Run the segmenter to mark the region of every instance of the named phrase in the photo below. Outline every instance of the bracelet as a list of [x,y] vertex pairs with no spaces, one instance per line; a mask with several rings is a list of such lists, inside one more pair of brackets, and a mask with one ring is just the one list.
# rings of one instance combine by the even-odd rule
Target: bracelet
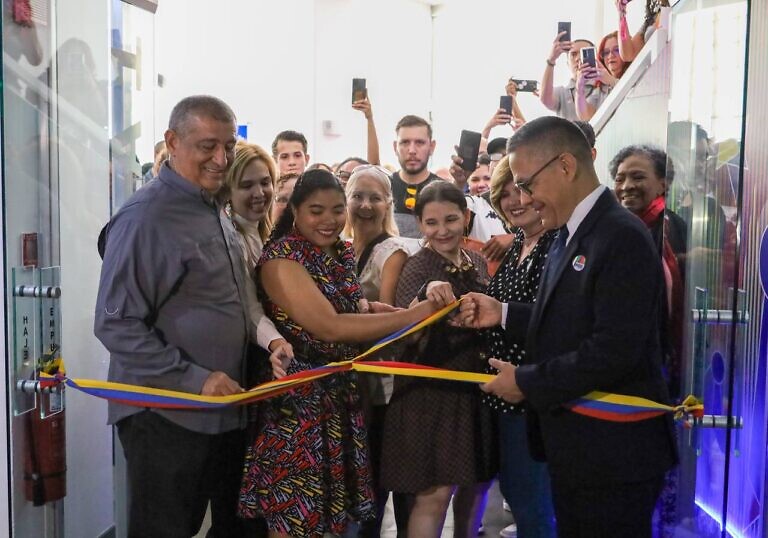
[[428,286],[430,282],[431,281],[426,281],[420,288],[417,292],[416,297],[419,301],[423,301],[427,300],[427,294],[426,296]]
[[553,62],[548,58],[546,60],[547,65],[552,66],[550,67],[555,67],[556,64]]

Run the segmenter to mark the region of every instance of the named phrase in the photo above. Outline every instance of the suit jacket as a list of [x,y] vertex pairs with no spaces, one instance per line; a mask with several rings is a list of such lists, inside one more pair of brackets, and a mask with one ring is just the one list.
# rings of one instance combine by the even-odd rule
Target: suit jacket
[[660,259],[649,233],[641,220],[620,205],[607,189],[579,226],[569,243],[549,289],[542,282],[534,305],[510,303],[506,323],[509,339],[526,338],[526,362],[517,369],[517,380],[529,407],[529,434],[532,447],[541,447],[554,480],[565,484],[594,486],[641,481],[660,476],[677,462],[672,419],[668,416],[628,423],[611,422],[583,416],[566,410],[563,405],[594,390],[644,397],[659,402],[668,402],[667,390],[661,372],[662,355],[657,320],[664,282]]

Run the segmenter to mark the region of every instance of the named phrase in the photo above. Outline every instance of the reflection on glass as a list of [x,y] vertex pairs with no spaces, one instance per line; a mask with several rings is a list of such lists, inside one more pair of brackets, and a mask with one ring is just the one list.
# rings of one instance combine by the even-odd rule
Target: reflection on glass
[[111,145],[112,157],[112,210],[113,214],[146,180],[152,178],[143,169],[154,163],[154,146],[156,141],[152,140],[154,121],[153,93],[154,67],[152,55],[144,52],[154,50],[154,20],[151,13],[118,0],[112,0],[111,88],[113,108],[112,113]]
[[[733,339],[742,340],[744,327],[737,321],[741,314],[733,309],[733,297],[742,285],[735,282],[737,222],[737,194],[740,178],[739,162],[741,143],[747,1],[721,1],[704,2],[683,1],[676,7],[673,20],[673,60],[667,148],[669,163],[674,167],[676,179],[667,193],[667,205],[684,220],[688,230],[687,247],[683,255],[686,311],[683,329],[683,391],[703,398],[707,415],[743,414],[744,428],[749,429],[753,420],[761,421],[765,411],[754,407],[748,392],[756,388],[743,385],[744,371],[737,367],[734,380],[730,379],[731,365],[741,363],[740,346],[731,346]],[[759,525],[755,525],[755,501],[762,502],[763,478],[753,468],[762,466],[764,448],[741,449],[741,457],[735,457],[735,434],[726,430],[697,428],[681,434],[681,462],[677,500],[677,526],[697,536],[720,536],[724,518],[729,530],[743,536],[760,536]],[[750,498],[742,494],[747,483],[756,484],[758,496]],[[729,390],[731,381],[736,389],[733,395]],[[728,508],[723,512],[726,495]]]

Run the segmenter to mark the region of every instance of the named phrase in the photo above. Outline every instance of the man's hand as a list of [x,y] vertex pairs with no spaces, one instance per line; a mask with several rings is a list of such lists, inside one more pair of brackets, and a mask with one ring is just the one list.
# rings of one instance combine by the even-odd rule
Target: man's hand
[[513,116],[507,113],[505,109],[499,108],[494,114],[488,121],[485,127],[481,133],[488,139],[491,130],[495,127],[502,125],[510,124],[513,120]]
[[500,261],[504,256],[514,240],[514,234],[495,235],[487,242],[483,246],[481,250],[482,254],[490,261]]
[[572,46],[572,42],[568,41],[560,41],[561,37],[567,33],[564,30],[557,35],[552,47],[550,54],[548,58],[551,63],[556,63],[557,59],[565,52],[570,50]]
[[366,97],[365,99],[356,101],[352,103],[352,108],[359,111],[363,111],[366,120],[372,120],[372,110],[370,100]]
[[213,371],[208,377],[204,383],[200,394],[204,396],[225,396],[244,392],[241,386],[222,371]]
[[499,326],[501,323],[502,307],[502,303],[495,299],[484,294],[471,292],[463,296],[459,314],[455,323],[463,327],[478,329]]
[[526,398],[518,386],[516,380],[516,369],[518,368],[510,363],[491,358],[489,361],[490,366],[498,370],[498,375],[491,381],[479,387],[485,392],[490,393],[500,397],[506,401],[515,404],[519,403]]
[[269,346],[271,354],[269,359],[272,366],[273,376],[277,379],[284,377],[290,364],[294,357],[292,345],[282,338],[271,341]]
[[458,153],[458,146],[454,146],[455,150],[457,154],[451,155],[452,163],[449,169],[449,171],[454,180],[455,185],[461,190],[463,191],[467,183],[470,173],[462,168],[463,159],[457,155]]

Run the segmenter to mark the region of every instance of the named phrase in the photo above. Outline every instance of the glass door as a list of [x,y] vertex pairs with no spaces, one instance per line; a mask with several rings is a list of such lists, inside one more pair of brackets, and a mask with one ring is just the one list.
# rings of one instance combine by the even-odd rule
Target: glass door
[[[750,316],[746,309],[739,241],[741,168],[745,101],[747,0],[690,0],[677,3],[672,16],[672,75],[667,146],[669,163],[674,169],[674,180],[667,194],[667,207],[683,221],[688,245],[677,258],[684,282],[685,298],[681,320],[680,362],[681,394],[694,394],[704,401],[706,416],[691,428],[679,430],[681,462],[676,480],[674,524],[667,529],[668,536],[762,536],[752,514],[752,497],[746,494],[745,483],[750,481],[755,468],[762,469],[764,450],[746,450],[742,439],[754,420],[761,422],[765,410],[751,408],[749,382],[752,373],[745,366],[745,335]],[[762,501],[762,480],[754,482],[754,495]]]

